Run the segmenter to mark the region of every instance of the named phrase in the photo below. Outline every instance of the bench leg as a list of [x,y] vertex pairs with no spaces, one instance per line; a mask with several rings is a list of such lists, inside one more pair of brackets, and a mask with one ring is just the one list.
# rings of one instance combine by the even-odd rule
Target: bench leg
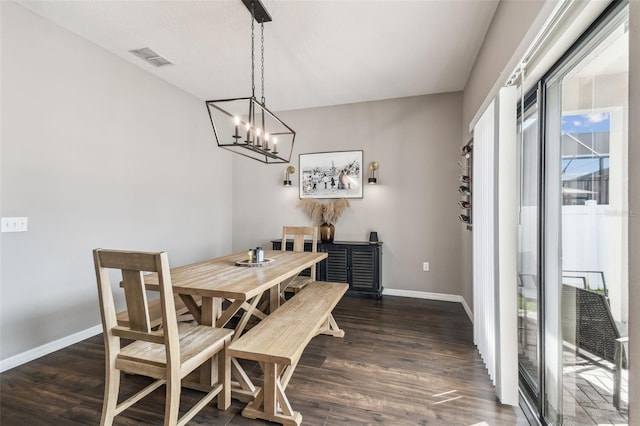
[[330,313],[327,318],[325,322],[321,327],[318,333],[319,334],[331,335],[331,336],[343,338],[345,334],[344,330],[340,329],[331,313]]
[[299,412],[293,411],[284,391],[293,372],[290,365],[285,371],[286,381],[285,385],[281,381],[281,377],[282,367],[275,363],[266,362],[261,364],[264,374],[264,384],[254,401],[250,403],[243,409],[242,413],[243,417],[254,419],[261,419],[277,423],[288,426],[299,426],[302,422],[302,417]]
[[241,401],[246,402],[253,401],[257,396],[260,388],[254,385],[236,358],[231,358],[231,374],[234,380],[231,387],[232,391],[232,397]]
[[217,354],[219,382],[224,386],[218,395],[218,410],[227,410],[231,404],[231,360],[227,353],[227,349],[229,342],[225,342],[225,348]]

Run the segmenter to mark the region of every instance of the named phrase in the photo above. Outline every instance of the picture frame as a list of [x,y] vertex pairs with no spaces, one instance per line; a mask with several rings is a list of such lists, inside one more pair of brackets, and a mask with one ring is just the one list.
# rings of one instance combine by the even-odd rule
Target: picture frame
[[363,198],[363,168],[363,150],[354,150],[352,151],[340,151],[299,154],[299,193],[300,199],[309,198],[327,199],[342,198]]

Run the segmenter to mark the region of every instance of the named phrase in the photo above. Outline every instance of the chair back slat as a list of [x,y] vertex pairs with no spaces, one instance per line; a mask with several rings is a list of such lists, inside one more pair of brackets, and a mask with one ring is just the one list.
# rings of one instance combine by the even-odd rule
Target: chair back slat
[[124,290],[127,309],[129,317],[129,327],[131,330],[149,333],[151,330],[151,324],[147,296],[144,285],[143,273],[139,271],[127,269],[122,269],[122,275],[123,279],[122,286]]
[[[318,231],[317,227],[284,226],[281,245],[281,251],[286,251],[287,241],[288,237],[293,237],[293,252],[304,252],[305,237],[310,237],[311,243],[311,252],[317,252]],[[316,264],[313,264],[310,268],[310,275],[315,281],[316,273]]]
[[294,242],[293,251],[300,252],[300,251],[304,251],[304,235],[296,234],[298,235],[294,235]]

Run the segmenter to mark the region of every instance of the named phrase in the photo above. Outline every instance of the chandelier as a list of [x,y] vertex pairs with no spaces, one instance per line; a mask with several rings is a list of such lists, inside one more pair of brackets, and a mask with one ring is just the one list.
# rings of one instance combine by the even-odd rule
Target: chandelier
[[[267,164],[289,163],[292,154],[295,137],[295,131],[288,126],[266,107],[264,91],[264,23],[273,20],[260,0],[241,0],[251,14],[251,96],[247,97],[206,101],[207,107],[217,144],[220,147]],[[261,100],[257,99],[255,93],[255,43],[254,22],[259,22],[261,29]]]

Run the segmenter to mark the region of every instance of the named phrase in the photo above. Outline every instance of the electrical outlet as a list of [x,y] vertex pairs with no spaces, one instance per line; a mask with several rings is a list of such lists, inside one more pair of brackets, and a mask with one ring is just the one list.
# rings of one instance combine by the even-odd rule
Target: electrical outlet
[[429,271],[430,266],[429,263],[430,262],[423,262],[423,271]]

